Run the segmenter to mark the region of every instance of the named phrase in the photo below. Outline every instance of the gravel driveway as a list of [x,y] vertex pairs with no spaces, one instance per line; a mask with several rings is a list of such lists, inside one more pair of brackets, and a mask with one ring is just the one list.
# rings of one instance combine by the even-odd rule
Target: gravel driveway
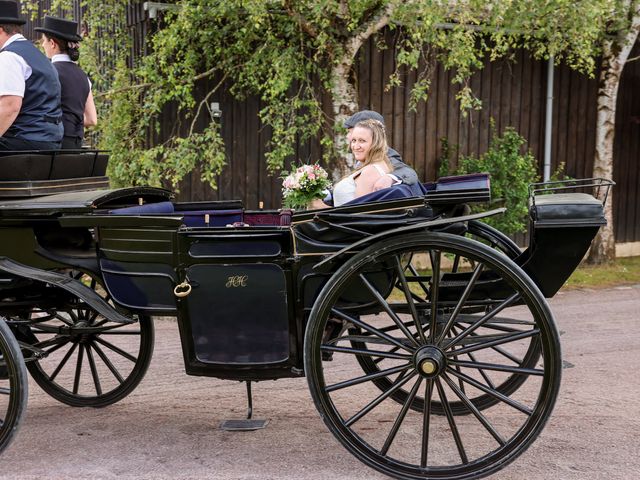
[[[254,416],[271,420],[266,429],[252,432],[223,432],[218,425],[225,419],[242,418],[246,411],[245,388],[241,383],[185,375],[176,322],[163,318],[156,322],[156,348],[149,372],[137,390],[118,404],[102,409],[72,408],[56,402],[31,382],[27,417],[15,441],[2,457],[0,478],[7,479],[327,479],[374,479],[385,478],[357,461],[332,436],[321,421],[311,399],[304,378],[262,382],[254,386]],[[565,371],[560,396],[553,415],[542,435],[525,454],[491,479],[540,480],[633,479],[640,475],[640,374],[640,285],[598,291],[586,290],[561,293],[550,301],[561,333]]]

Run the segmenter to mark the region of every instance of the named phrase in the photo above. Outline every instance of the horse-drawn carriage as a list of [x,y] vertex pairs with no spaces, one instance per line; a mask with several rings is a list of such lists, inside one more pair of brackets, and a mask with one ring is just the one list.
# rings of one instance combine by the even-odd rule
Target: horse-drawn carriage
[[[246,381],[306,376],[315,405],[330,431],[354,455],[369,466],[392,477],[415,479],[472,479],[492,474],[519,456],[538,436],[551,414],[560,385],[561,361],[558,333],[545,298],[553,296],[577,266],[604,220],[603,203],[596,198],[613,182],[595,179],[531,187],[529,245],[523,252],[506,236],[480,221],[502,209],[473,213],[469,205],[490,200],[489,178],[485,174],[450,178],[426,186],[423,195],[405,198],[401,193],[330,209],[293,213],[288,210],[248,210],[239,202],[176,202],[169,191],[147,187],[104,189],[104,157],[83,153],[67,160],[92,162],[84,178],[51,178],[55,157],[45,179],[4,178],[0,191],[0,334],[0,451],[12,440],[27,405],[27,371],[44,391],[67,405],[105,407],[130,394],[144,377],[154,346],[153,315],[177,316],[187,374]],[[0,162],[20,162],[24,156],[0,157]]]

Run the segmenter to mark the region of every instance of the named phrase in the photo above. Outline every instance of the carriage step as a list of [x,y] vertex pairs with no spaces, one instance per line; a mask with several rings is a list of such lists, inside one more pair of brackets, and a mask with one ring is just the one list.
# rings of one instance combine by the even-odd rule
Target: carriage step
[[253,419],[252,416],[253,411],[252,400],[251,381],[246,381],[247,398],[248,402],[247,417],[246,419],[240,419],[226,420],[221,423],[220,428],[226,431],[251,431],[265,428],[269,420]]
[[121,314],[115,310],[101,297],[92,289],[65,274],[33,268],[13,261],[5,257],[0,257],[0,271],[6,272],[16,276],[50,284],[63,289],[71,293],[85,302],[98,313],[114,323],[128,324],[135,323],[135,321]]
[[268,423],[268,420],[256,419],[236,419],[232,420],[226,420],[221,423],[220,428],[226,431],[252,431],[265,428]]

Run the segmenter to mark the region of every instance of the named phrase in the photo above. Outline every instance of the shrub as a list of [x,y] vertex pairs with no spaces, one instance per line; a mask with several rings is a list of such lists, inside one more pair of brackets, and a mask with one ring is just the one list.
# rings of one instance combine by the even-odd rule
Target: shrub
[[530,152],[521,153],[526,140],[511,127],[506,128],[501,135],[497,135],[492,127],[493,133],[488,150],[478,158],[472,157],[462,157],[459,161],[455,174],[463,174],[481,172],[488,172],[491,176],[492,203],[507,207],[507,211],[502,215],[486,218],[486,222],[506,234],[518,233],[526,230],[528,210],[528,184],[538,181],[536,160]]

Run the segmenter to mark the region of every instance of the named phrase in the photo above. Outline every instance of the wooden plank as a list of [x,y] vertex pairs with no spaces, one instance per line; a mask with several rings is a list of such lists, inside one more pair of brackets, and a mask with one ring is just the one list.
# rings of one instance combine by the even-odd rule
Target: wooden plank
[[490,62],[486,59],[485,66],[482,71],[481,86],[481,98],[483,106],[479,116],[478,137],[477,155],[479,156],[486,152],[488,148],[490,136],[491,110],[491,89],[492,77],[495,70],[494,68],[495,62]]
[[[442,138],[447,138],[447,115],[449,110],[448,105],[448,100],[449,78],[442,65],[438,65],[437,69],[438,81],[436,116],[436,137],[437,141],[436,150],[436,156],[439,157],[443,154],[442,150],[441,141]],[[450,159],[452,164],[455,164],[454,159]],[[454,165],[449,165],[453,169]]]
[[424,106],[425,114],[425,127],[424,131],[425,137],[425,153],[421,166],[423,173],[425,179],[436,178],[438,165],[437,166],[439,142],[437,127],[437,119],[438,93],[440,89],[440,83],[437,66],[433,66],[432,79],[429,91],[429,96]]
[[415,165],[417,136],[415,131],[416,125],[416,112],[409,109],[410,101],[410,93],[414,85],[416,76],[414,72],[405,72],[405,81],[402,87],[403,101],[404,111],[400,112],[403,116],[403,128],[401,133],[402,145],[402,151],[403,159],[407,164],[411,166]]
[[371,70],[370,74],[371,78],[369,100],[368,104],[362,105],[360,106],[382,113],[382,99],[384,83],[383,78],[383,60],[384,56],[383,53],[375,48],[375,41],[372,40],[371,62],[370,60]]
[[[386,92],[385,87],[388,82],[390,76],[393,72],[395,67],[395,55],[393,49],[389,48],[382,52],[383,59],[381,71],[382,75],[381,80],[381,110],[378,110],[384,117],[386,127],[388,132],[392,134],[387,136],[394,139],[394,145],[395,143],[395,137],[392,136],[395,127],[394,122],[394,97],[393,92]],[[393,38],[391,32],[385,35],[387,44],[391,44]]]

